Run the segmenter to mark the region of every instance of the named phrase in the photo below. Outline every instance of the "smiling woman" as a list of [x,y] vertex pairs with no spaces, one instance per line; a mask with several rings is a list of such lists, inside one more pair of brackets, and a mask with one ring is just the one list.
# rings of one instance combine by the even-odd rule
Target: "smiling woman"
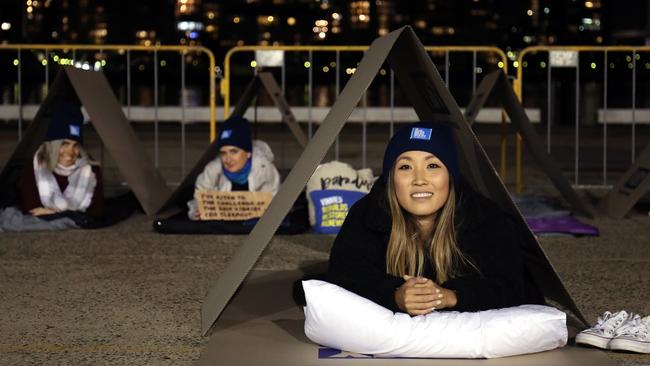
[[79,106],[65,102],[59,102],[52,107],[47,134],[45,140],[35,153],[32,164],[26,165],[23,170],[20,187],[23,213],[35,216],[44,216],[69,211],[79,211],[94,217],[101,217],[104,212],[104,201],[101,171],[96,164],[92,162],[82,146],[82,130],[83,116]]
[[519,234],[512,219],[494,203],[476,192],[461,178],[456,149],[450,127],[440,123],[419,122],[400,129],[389,141],[384,157],[382,177],[373,186],[371,192],[352,207],[332,247],[328,275],[329,281],[367,298],[391,310],[417,316],[437,310],[476,311],[520,305],[544,303],[538,288],[527,273],[519,243]]

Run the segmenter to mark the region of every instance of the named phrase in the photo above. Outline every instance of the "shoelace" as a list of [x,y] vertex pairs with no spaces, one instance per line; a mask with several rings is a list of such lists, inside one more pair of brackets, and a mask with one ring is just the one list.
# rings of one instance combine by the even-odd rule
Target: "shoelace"
[[642,336],[647,338],[649,334],[648,323],[637,314],[633,314],[635,315],[629,317],[627,322],[620,327],[620,328],[616,330],[616,335],[624,334],[628,334],[636,336],[642,335]]
[[621,310],[621,311],[614,313],[610,313],[608,310],[604,313],[597,319],[597,323],[591,329],[597,331],[602,331],[603,333],[614,334],[617,329],[621,326],[625,324],[625,322],[633,316],[639,317],[638,315]]

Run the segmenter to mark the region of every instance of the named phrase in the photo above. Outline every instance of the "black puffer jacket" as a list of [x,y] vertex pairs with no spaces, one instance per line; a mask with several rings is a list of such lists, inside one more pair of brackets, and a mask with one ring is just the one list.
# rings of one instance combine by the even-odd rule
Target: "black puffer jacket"
[[[460,271],[461,275],[440,285],[456,292],[458,301],[456,307],[445,310],[475,311],[514,306],[529,303],[543,303],[541,292],[528,276],[520,246],[520,236],[512,218],[491,201],[472,190],[467,183],[461,183],[460,198],[456,213],[456,236],[459,248],[462,252],[479,270],[467,266]],[[351,209],[333,245],[330,256],[328,275],[329,281],[371,300],[393,311],[400,311],[394,300],[394,291],[403,284],[404,280],[386,273],[386,252],[391,226],[391,216],[385,196],[385,184],[379,178],[369,194],[358,201]],[[427,258],[423,276],[435,280],[435,272]]]

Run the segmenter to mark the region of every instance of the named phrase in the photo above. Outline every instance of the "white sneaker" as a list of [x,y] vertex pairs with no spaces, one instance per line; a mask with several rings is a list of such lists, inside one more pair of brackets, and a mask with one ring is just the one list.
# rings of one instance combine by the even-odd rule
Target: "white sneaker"
[[614,338],[616,330],[624,324],[628,319],[633,317],[634,313],[629,313],[624,310],[613,313],[607,311],[598,318],[595,325],[579,333],[576,337],[575,342],[578,344],[584,344],[603,349],[608,349],[609,342]]
[[624,324],[616,330],[614,338],[609,342],[609,348],[613,350],[630,351],[640,353],[650,353],[650,315],[643,318],[637,316]]

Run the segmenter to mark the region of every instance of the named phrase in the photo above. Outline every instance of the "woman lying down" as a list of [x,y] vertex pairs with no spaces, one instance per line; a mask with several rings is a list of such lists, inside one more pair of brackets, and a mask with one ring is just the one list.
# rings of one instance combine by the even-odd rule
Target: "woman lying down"
[[26,163],[21,173],[19,184],[20,204],[18,208],[10,207],[0,211],[0,231],[58,230],[79,227],[104,216],[105,206],[101,170],[98,164],[90,159],[82,145],[82,134],[83,116],[79,105],[59,101],[52,106],[48,128],[45,139],[35,153],[32,160]]
[[[380,323],[388,318],[389,342],[380,344],[391,344],[399,332],[394,327],[405,322],[419,329],[428,322],[437,327],[443,322],[442,332],[424,335],[437,344],[425,352],[412,349],[413,343],[405,349],[375,348],[379,343],[358,348],[339,343],[343,338],[337,333],[333,346],[357,352],[414,357],[488,357],[476,344],[462,352],[450,342],[457,338],[459,343],[467,343],[477,331],[486,332],[476,312],[513,307],[525,304],[544,304],[539,288],[526,275],[519,236],[513,220],[494,203],[476,192],[461,180],[458,158],[450,126],[419,121],[398,131],[389,142],[383,159],[383,174],[368,194],[352,207],[331,249],[328,277],[329,284],[316,281],[304,282],[307,305],[306,333],[321,344],[329,342],[321,333],[323,324],[311,317],[320,307],[314,301],[317,292],[332,290],[347,299],[355,298],[363,304],[359,309],[365,309],[354,319],[346,318],[348,332],[353,332],[350,325],[372,313],[371,308],[382,314],[381,321],[367,319],[363,323]],[[551,308],[551,314],[559,321],[561,337],[566,342],[565,314]],[[343,311],[333,318],[348,317]],[[419,333],[409,327],[409,336]],[[386,329],[370,331],[375,336]],[[538,305],[533,305],[532,309],[545,308]]]

